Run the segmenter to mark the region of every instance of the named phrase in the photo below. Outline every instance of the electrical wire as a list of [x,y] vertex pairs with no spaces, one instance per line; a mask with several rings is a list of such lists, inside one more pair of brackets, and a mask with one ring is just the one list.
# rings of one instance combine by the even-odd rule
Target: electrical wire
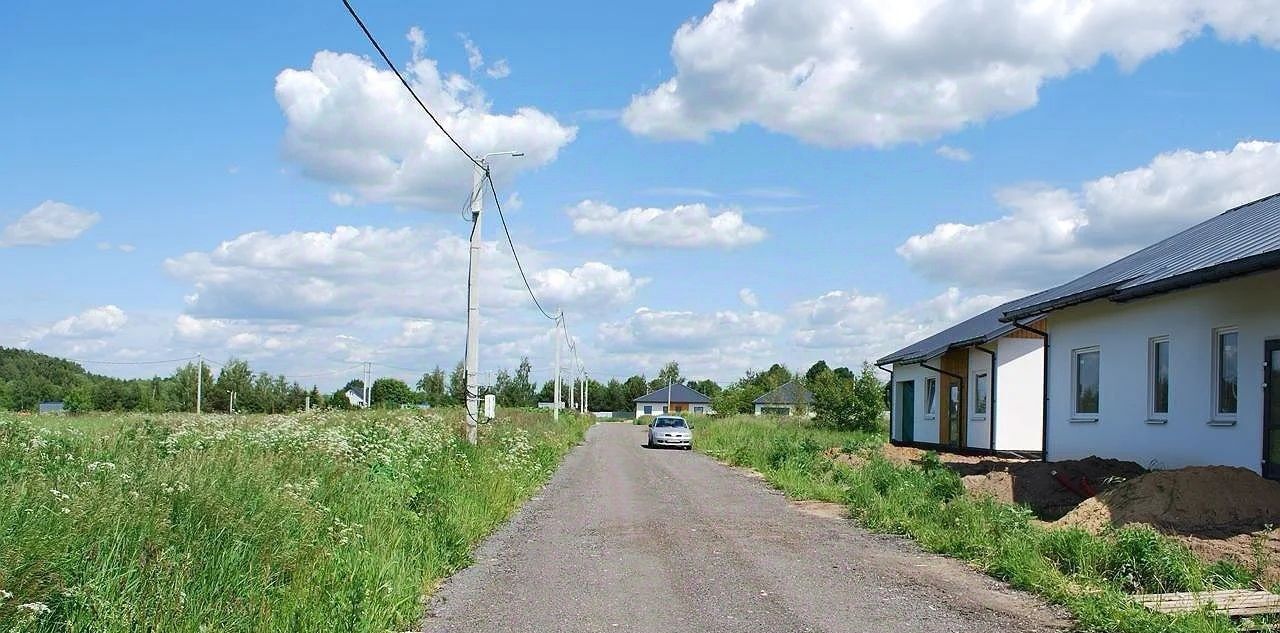
[[545,318],[554,321],[558,319],[546,311],[539,302],[526,275],[510,234],[496,189],[491,176],[486,168],[485,178],[487,181],[495,203],[507,241],[509,245],[519,272],[526,288],[535,305]]
[[343,0],[343,4],[354,19],[367,38],[381,56],[384,61],[408,91],[416,102],[445,136],[476,166],[483,168],[482,164],[453,137],[449,132],[418,96],[410,84],[395,65],[359,16],[349,0]]
[[151,361],[107,361],[91,360],[73,359],[67,358],[66,360],[77,363],[84,364],[115,365],[125,366],[146,365],[154,365],[167,364],[184,361],[197,360],[198,356],[191,356],[183,358]]

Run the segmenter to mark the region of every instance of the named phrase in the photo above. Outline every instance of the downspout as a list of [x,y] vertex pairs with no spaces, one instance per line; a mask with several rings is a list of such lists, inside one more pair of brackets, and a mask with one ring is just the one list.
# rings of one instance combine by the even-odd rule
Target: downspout
[[1042,461],[1048,461],[1048,454],[1047,450],[1049,427],[1049,396],[1050,342],[1048,332],[1014,321],[1010,323],[1016,328],[1040,336],[1043,340],[1043,388],[1042,431]]
[[973,347],[990,355],[991,359],[989,405],[989,450],[995,453],[995,444],[997,415],[997,400],[996,395],[998,390],[997,357],[996,351],[988,349],[977,344]]
[[896,386],[894,370],[890,369],[886,370],[882,364],[877,363],[875,366],[882,371],[886,371],[889,375],[889,392],[890,396],[888,404],[889,418],[889,429],[890,441],[893,442],[894,405],[896,398]]

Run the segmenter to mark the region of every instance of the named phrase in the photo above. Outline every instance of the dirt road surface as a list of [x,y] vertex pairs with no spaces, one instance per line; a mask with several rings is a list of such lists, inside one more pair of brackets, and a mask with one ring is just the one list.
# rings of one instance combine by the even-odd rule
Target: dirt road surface
[[644,427],[608,423],[595,425],[542,492],[476,551],[476,564],[451,578],[432,599],[424,625],[426,631],[455,633],[646,632],[997,632],[1062,630],[1067,624],[1059,613],[1028,595],[1012,591],[956,561],[924,553],[911,543],[867,533],[848,521],[802,512],[762,482],[691,451],[643,449]]

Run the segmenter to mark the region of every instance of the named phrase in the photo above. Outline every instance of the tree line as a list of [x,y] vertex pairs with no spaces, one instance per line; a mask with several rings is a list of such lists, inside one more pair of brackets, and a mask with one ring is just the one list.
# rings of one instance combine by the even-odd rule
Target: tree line
[[[234,359],[214,371],[210,364],[187,363],[175,369],[171,375],[137,379],[122,379],[92,374],[76,363],[23,349],[0,348],[0,410],[34,411],[41,402],[60,401],[68,411],[194,411],[199,373],[203,370],[202,411],[229,412],[233,392],[237,413],[276,413],[302,410],[309,400],[311,407],[348,408],[355,406],[346,393],[363,394],[363,380],[354,380],[332,393],[323,394],[314,386],[308,389],[282,375],[254,372],[247,361]],[[724,386],[711,379],[691,380],[684,377],[676,360],[662,366],[651,380],[641,374],[604,381],[588,378],[589,408],[594,412],[633,411],[635,399],[670,384],[683,384],[711,398],[713,410],[721,414],[752,413],[754,399],[794,379],[814,393],[813,411],[820,423],[845,428],[868,428],[879,424],[885,410],[884,384],[867,363],[856,372],[846,367],[831,368],[822,360],[799,374],[778,363],[763,371],[750,371]],[[377,378],[371,385],[370,406],[381,408],[427,405],[435,407],[462,405],[465,401],[466,370],[460,361],[449,373],[439,367],[423,374],[414,385],[393,377]],[[499,370],[492,385],[482,388],[482,394],[492,393],[501,407],[532,407],[553,401],[554,382],[535,383],[529,358],[522,358],[515,371]],[[570,393],[581,394],[582,383],[566,374],[562,384],[562,400],[568,402]]]

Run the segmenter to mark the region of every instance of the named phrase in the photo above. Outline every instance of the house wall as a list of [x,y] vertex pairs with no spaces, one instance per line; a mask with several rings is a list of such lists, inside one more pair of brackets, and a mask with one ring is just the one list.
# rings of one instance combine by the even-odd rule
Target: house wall
[[[965,437],[965,446],[978,449],[991,449],[990,429],[993,418],[991,409],[992,361],[991,355],[978,349],[970,348],[968,356],[967,381],[966,379],[967,430]],[[975,377],[980,371],[988,374],[988,409],[985,415],[976,413],[976,407],[977,397]],[[994,349],[993,346],[982,346],[988,349]]]
[[1028,338],[1020,336],[1005,336],[990,344],[997,351],[997,363],[995,395],[996,406],[995,431],[995,451],[1043,451],[1044,385],[1044,344],[1041,338]]
[[[914,423],[914,440],[918,442],[937,443],[939,435],[939,417],[926,415],[927,408],[925,400],[926,378],[937,378],[937,372],[923,368],[919,363],[893,364],[894,391],[892,400],[893,408],[893,425],[891,437],[896,440],[902,440],[904,436],[902,431],[904,423]],[[903,420],[899,390],[899,384],[903,381],[915,381],[914,406],[915,418],[912,422]]]
[[763,409],[767,408],[780,410],[785,409],[785,413],[781,413],[780,415],[792,415],[795,413],[793,405],[788,404],[754,404],[754,414],[757,416],[764,415]]
[[[1168,468],[1209,464],[1239,466],[1259,471],[1262,452],[1262,368],[1264,340],[1280,338],[1280,270],[1119,304],[1102,300],[1062,310],[1050,315],[1050,382],[1048,458],[1058,460],[1096,455],[1134,461],[1142,465]],[[1233,424],[1215,424],[1212,400],[1214,329],[1224,327],[1239,327],[1238,413]],[[1099,419],[1091,422],[1072,421],[1071,351],[1090,346],[1100,347]],[[1166,424],[1148,423],[1149,340],[1158,336],[1170,337],[1169,415]]]
[[[677,402],[673,401],[669,411],[663,411],[667,406],[667,402],[657,403],[635,403],[635,413],[637,418],[648,415],[651,416],[665,413],[678,414],[692,413],[701,414],[708,414],[713,413],[709,404],[694,404]],[[644,413],[644,406],[652,407],[651,413]],[[703,407],[702,411],[696,411],[695,407]]]

